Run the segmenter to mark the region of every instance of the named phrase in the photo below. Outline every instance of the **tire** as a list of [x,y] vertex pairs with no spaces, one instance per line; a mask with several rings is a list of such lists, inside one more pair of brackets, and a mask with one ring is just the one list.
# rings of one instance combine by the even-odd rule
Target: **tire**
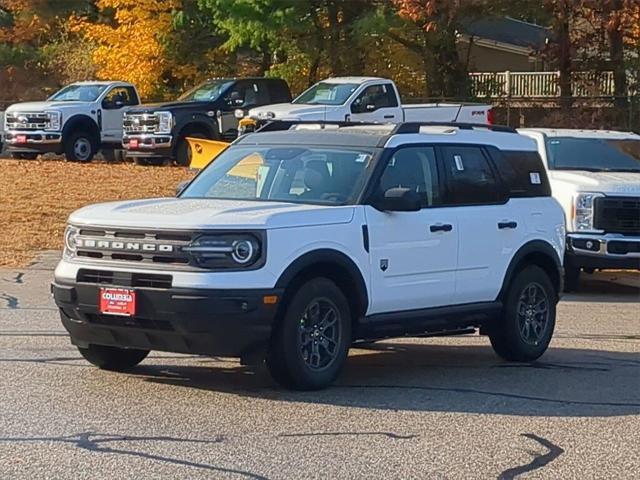
[[85,131],[79,131],[70,134],[64,141],[64,151],[67,161],[88,163],[92,160],[96,152],[96,143],[92,135]]
[[96,345],[91,345],[87,348],[82,348],[78,347],[79,352],[87,361],[101,369],[115,371],[126,371],[130,370],[146,358],[149,353],[149,350],[126,349],[115,347]]
[[315,390],[327,387],[337,378],[346,360],[351,342],[351,314],[348,302],[344,294],[332,281],[325,278],[315,278],[302,285],[293,295],[272,335],[267,358],[267,365],[273,378],[284,387],[300,390]]
[[[555,326],[557,296],[550,278],[540,267],[530,264],[515,275],[505,297],[504,305],[500,320],[496,326],[490,330],[489,335],[492,347],[499,356],[508,361],[525,362],[531,362],[542,356],[547,349],[551,340]],[[530,295],[535,292],[535,296]]]
[[565,266],[564,281],[564,292],[574,292],[579,289],[581,269],[579,267],[575,267],[568,265]]
[[180,166],[188,167],[191,162],[191,150],[187,141],[186,137],[205,139],[209,139],[206,135],[199,133],[190,133],[180,137],[176,146],[175,155],[175,163]]
[[105,161],[110,163],[121,162],[125,160],[125,155],[123,150],[119,149],[105,149],[101,151]]
[[14,159],[27,160],[34,160],[38,157],[38,153],[11,153],[11,157]]

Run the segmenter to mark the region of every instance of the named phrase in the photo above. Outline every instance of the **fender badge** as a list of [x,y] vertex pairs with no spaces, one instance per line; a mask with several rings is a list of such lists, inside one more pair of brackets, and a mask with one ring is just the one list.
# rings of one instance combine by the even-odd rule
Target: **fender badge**
[[384,273],[388,268],[388,259],[381,259],[380,262],[380,268]]

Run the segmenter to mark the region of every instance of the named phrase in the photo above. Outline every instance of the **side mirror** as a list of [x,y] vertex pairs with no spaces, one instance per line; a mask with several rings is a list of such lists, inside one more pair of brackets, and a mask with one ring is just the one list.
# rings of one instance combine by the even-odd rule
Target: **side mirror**
[[373,207],[381,211],[410,212],[420,211],[421,207],[421,198],[416,192],[408,188],[398,187],[394,187],[385,191],[382,197],[376,200],[373,204]]
[[368,104],[365,106],[365,110],[368,111],[374,111],[376,108],[374,104]]
[[177,186],[175,192],[175,196],[177,197],[181,196],[180,195],[186,188],[189,185],[190,181],[188,180],[187,180],[180,182]]
[[109,100],[103,100],[102,105],[103,108],[108,110],[115,109],[119,109],[126,105],[125,104],[124,101],[120,100],[111,101]]

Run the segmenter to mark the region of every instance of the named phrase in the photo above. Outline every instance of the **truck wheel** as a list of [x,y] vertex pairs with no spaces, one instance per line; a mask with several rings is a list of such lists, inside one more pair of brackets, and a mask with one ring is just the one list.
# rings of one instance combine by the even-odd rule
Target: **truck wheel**
[[13,159],[30,160],[34,160],[38,157],[38,153],[12,153],[11,156]]
[[192,134],[188,134],[180,138],[176,147],[176,159],[175,161],[177,165],[182,166],[188,167],[190,165],[192,156],[191,150],[186,137],[205,139],[209,138],[205,135],[200,133],[194,133]]
[[96,345],[89,345],[88,349],[78,347],[80,354],[88,361],[101,369],[116,371],[126,371],[131,369],[140,363],[149,354],[149,350],[126,349],[115,347]]
[[96,152],[95,142],[91,135],[88,132],[81,131],[70,134],[64,143],[64,150],[67,161],[82,162],[90,162],[93,158]]
[[313,390],[327,387],[336,379],[346,360],[351,339],[351,315],[347,299],[340,289],[331,281],[325,278],[316,278],[306,283],[296,292],[284,311],[283,316],[273,333],[267,357],[267,365],[274,379],[283,386],[300,390]]
[[565,265],[564,286],[564,292],[574,292],[579,289],[580,280],[581,268],[568,265]]
[[124,151],[120,149],[105,149],[101,151],[104,158],[108,163],[120,162],[124,161],[126,157]]
[[529,362],[537,359],[546,351],[551,340],[555,326],[556,308],[556,295],[551,281],[547,274],[539,266],[531,265],[522,270],[513,278],[512,283],[507,292],[501,317],[497,325],[489,331],[489,336],[493,349],[501,357],[508,361]]

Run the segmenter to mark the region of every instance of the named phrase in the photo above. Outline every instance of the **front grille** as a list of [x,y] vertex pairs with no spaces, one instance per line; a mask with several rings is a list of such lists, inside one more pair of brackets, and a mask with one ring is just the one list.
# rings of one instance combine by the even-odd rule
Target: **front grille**
[[640,235],[640,197],[602,197],[595,199],[594,220],[594,227],[607,233],[616,233],[636,235]]
[[640,242],[614,241],[609,241],[607,244],[607,249],[608,253],[614,254],[618,254],[623,255],[631,253],[640,253]]
[[81,229],[77,236],[77,248],[76,255],[80,257],[112,261],[143,264],[157,264],[182,266],[188,266],[191,260],[190,255],[182,251],[183,247],[188,245],[192,242],[193,234],[176,232],[149,232],[129,230],[113,230],[90,228],[92,229]]
[[168,289],[172,287],[172,276],[161,274],[137,273],[106,271],[89,269],[79,269],[76,279],[80,283],[84,283],[134,288],[145,288]]
[[49,127],[49,119],[47,114],[42,112],[12,112],[6,114],[6,130],[15,130],[30,131],[43,130]]
[[159,118],[154,114],[149,114],[146,113],[142,114],[125,114],[123,121],[123,129],[126,134],[143,133],[154,133],[158,130],[159,122]]

